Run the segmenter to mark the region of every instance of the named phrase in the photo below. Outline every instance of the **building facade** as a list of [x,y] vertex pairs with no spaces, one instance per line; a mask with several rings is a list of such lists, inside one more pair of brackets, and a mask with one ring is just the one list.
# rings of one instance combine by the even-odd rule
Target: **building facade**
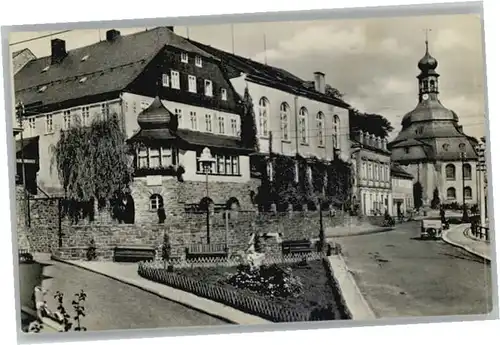
[[[24,102],[26,110],[23,125],[23,137],[37,143],[40,166],[37,175],[37,184],[43,190],[53,195],[61,192],[61,184],[52,159],[52,147],[58,142],[61,132],[75,126],[89,126],[94,119],[118,118],[127,139],[137,135],[142,129],[137,116],[146,110],[161,109],[169,115],[173,114],[178,124],[176,133],[185,145],[176,152],[178,161],[170,161],[169,165],[182,165],[184,169],[183,178],[186,184],[193,183],[189,192],[183,193],[183,203],[199,203],[205,194],[206,188],[195,183],[204,183],[206,177],[198,171],[197,158],[198,147],[208,146],[216,157],[227,157],[218,151],[225,151],[226,143],[238,147],[241,106],[241,99],[224,73],[218,59],[175,34],[172,27],[162,27],[122,37],[118,30],[107,30],[105,41],[68,51],[63,40],[55,39],[51,41],[52,55],[29,61],[14,77],[16,100]],[[233,193],[241,205],[250,205],[248,154],[242,155],[227,155],[231,163],[230,170],[220,164],[210,172],[214,184],[225,183],[224,189]],[[171,145],[169,150],[159,152],[150,150],[138,152],[140,164],[135,183],[145,195],[137,197],[141,200],[148,200],[144,204],[136,203],[136,207],[152,211],[160,204],[150,202],[150,195],[158,194],[157,185],[159,164],[174,159]],[[212,200],[220,204],[228,200]]]
[[424,56],[417,65],[421,73],[417,76],[419,88],[417,107],[402,118],[402,129],[395,139],[389,144],[393,162],[398,163],[414,176],[415,194],[415,206],[430,206],[434,193],[437,188],[441,204],[447,204],[455,203],[460,204],[472,204],[477,202],[477,182],[476,173],[477,155],[476,150],[477,140],[465,134],[456,113],[444,107],[439,99],[439,75],[436,71],[438,64],[437,60],[430,55],[427,42]]
[[353,203],[358,205],[359,211],[362,215],[379,215],[384,214],[386,209],[390,214],[392,211],[392,197],[390,167],[391,163],[390,158],[390,152],[387,148],[387,140],[366,132],[360,131],[353,134],[352,142],[353,176]]
[[391,164],[391,175],[392,197],[393,201],[392,206],[392,215],[397,216],[403,216],[413,209],[413,181],[414,177],[397,164]]

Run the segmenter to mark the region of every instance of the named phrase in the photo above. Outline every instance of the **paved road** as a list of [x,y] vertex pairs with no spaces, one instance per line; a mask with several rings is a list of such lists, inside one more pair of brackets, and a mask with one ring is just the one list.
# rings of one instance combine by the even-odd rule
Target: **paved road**
[[465,251],[452,246],[442,241],[424,241],[417,239],[419,222],[409,222],[398,226],[394,231],[334,239],[341,244],[347,264],[367,301],[379,317],[432,316],[474,314],[484,314],[491,311],[491,270],[488,264]]
[[90,331],[124,329],[200,326],[227,325],[227,322],[199,312],[136,288],[85,270],[57,262],[50,262],[50,266],[45,267],[44,271],[45,279],[43,283],[44,288],[51,290],[46,299],[50,308],[55,308],[55,302],[52,296],[58,289],[65,294],[65,307],[73,313],[71,307],[71,298],[82,289],[87,293],[86,310],[88,316],[84,319],[83,324]]

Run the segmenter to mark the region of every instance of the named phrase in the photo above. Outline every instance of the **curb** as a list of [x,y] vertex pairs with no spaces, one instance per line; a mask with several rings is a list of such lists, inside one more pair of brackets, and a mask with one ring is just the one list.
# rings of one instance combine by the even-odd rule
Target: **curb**
[[[478,257],[491,263],[491,258],[488,257],[481,253],[466,245],[459,244],[448,238],[448,232],[444,232],[442,236],[443,241],[451,245],[462,249]],[[464,235],[465,237],[465,232],[469,230],[471,228],[466,227],[463,231],[464,231]]]
[[328,238],[339,238],[357,236],[367,235],[371,234],[380,233],[392,231],[396,229],[396,227],[391,227],[389,228],[380,228],[372,230],[368,230],[363,232],[351,233],[342,234],[338,235],[334,235],[326,236]]
[[348,310],[352,320],[373,320],[377,318],[375,314],[364,297],[347,266],[346,262],[341,254],[327,257],[330,268],[333,273],[333,276],[336,281],[345,304]]
[[[186,307],[207,315],[226,321],[233,324],[261,324],[274,323],[270,321],[251,314],[247,314],[239,310],[223,304],[204,298],[200,297],[189,292],[173,288],[167,285],[163,285],[172,290],[178,291],[187,297],[181,300],[169,297],[164,294],[147,287],[142,286],[134,282],[115,277],[106,273],[87,267],[52,256],[52,260],[83,269],[93,273],[98,274],[122,283],[142,290],[168,300],[182,305]],[[228,312],[222,313],[217,313],[211,308],[208,310],[197,305],[195,301],[187,301],[190,299],[200,299],[208,301],[212,304],[219,306]],[[241,317],[236,315],[246,316],[253,319],[254,323],[242,323]],[[162,284],[151,281],[151,283],[162,285]]]

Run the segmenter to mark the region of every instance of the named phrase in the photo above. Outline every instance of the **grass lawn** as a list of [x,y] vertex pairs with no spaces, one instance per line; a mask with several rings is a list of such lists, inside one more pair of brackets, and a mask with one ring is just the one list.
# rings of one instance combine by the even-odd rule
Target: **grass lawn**
[[221,285],[226,288],[236,290],[242,294],[264,297],[276,303],[298,311],[311,311],[318,307],[327,307],[329,303],[333,305],[333,314],[325,319],[340,319],[341,317],[339,312],[335,305],[334,289],[328,277],[322,260],[309,261],[306,266],[299,264],[280,264],[279,267],[284,268],[288,267],[292,269],[292,274],[300,279],[303,287],[301,292],[298,296],[278,297],[274,297],[267,295],[263,295],[245,288],[238,288],[226,282],[229,277],[237,273],[237,267],[198,268],[188,268],[176,270],[176,273],[205,283]]

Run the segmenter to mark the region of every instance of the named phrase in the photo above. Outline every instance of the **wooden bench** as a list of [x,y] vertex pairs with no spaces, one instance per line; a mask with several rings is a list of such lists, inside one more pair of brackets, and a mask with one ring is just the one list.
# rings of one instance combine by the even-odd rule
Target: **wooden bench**
[[135,262],[153,260],[155,257],[155,252],[156,252],[155,248],[151,246],[137,245],[119,245],[114,248],[114,253],[113,258],[115,262]]
[[228,254],[228,249],[226,243],[215,243],[213,244],[193,244],[189,245],[186,249],[186,254],[187,258],[208,257],[226,257]]
[[311,241],[307,240],[290,240],[286,241],[282,241],[282,252],[284,255],[295,254],[305,254],[313,252]]

